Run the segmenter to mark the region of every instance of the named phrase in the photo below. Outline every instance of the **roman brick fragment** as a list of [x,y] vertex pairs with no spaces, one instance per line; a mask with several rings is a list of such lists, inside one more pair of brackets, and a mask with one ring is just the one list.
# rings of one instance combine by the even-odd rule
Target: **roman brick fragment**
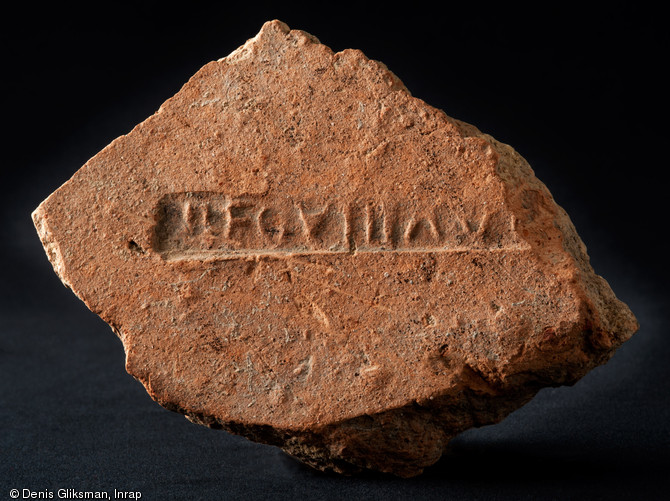
[[374,469],[406,477],[416,475],[439,459],[450,439],[467,428],[496,422],[531,399],[541,387],[571,384],[612,355],[639,327],[633,315],[592,268],[584,246],[570,220],[525,161],[514,149],[410,95],[404,85],[382,64],[353,49],[334,53],[312,36],[272,20],[255,37],[223,59],[206,64],[153,115],[100,151],[38,207],[32,216],[49,259],[61,280],[117,332],[126,350],[126,367],[158,403],[196,422],[280,447],[316,468],[347,472]]

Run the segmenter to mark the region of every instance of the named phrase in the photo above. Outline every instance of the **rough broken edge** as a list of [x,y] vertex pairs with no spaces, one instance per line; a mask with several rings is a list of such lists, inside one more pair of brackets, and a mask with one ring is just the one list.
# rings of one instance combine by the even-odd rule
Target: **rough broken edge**
[[[255,441],[277,446],[317,469],[349,473],[372,469],[393,473],[404,478],[417,475],[440,458],[451,438],[468,428],[498,422],[528,401],[543,387],[573,384],[592,368],[605,362],[613,355],[616,347],[632,336],[639,326],[627,306],[616,298],[605,280],[592,271],[586,249],[566,212],[556,204],[545,185],[536,178],[530,166],[513,148],[494,139],[471,125],[452,118],[417,98],[410,97],[419,101],[420,105],[437,111],[444,120],[456,126],[464,138],[477,138],[489,145],[498,156],[496,171],[503,181],[507,193],[505,197],[509,204],[520,204],[517,186],[532,185],[552,204],[555,216],[554,220],[565,237],[562,248],[574,261],[582,276],[586,308],[585,317],[592,317],[595,325],[626,325],[621,332],[608,331],[614,339],[602,331],[589,332],[589,324],[585,325],[585,342],[597,345],[601,354],[586,367],[573,367],[572,377],[559,381],[533,381],[525,388],[518,379],[513,381],[517,395],[512,405],[505,386],[490,381],[467,365],[462,369],[463,390],[458,398],[446,393],[429,402],[414,402],[372,415],[365,415],[328,425],[318,430],[282,430],[270,426],[221,421],[215,417],[192,412],[172,402],[162,400],[152,389],[149,381],[142,381],[152,398],[165,408],[181,413],[195,423],[241,435]],[[31,215],[49,260],[65,286],[71,288],[63,262],[62,250],[52,236],[44,210],[53,193]],[[300,45],[321,44],[317,38],[301,30],[292,30],[283,22],[275,20],[264,24],[259,33],[218,62],[234,62],[251,56],[257,42],[270,30],[280,31],[288,37],[296,37]],[[371,439],[376,438],[399,458],[394,464],[389,456],[383,456],[380,464],[365,454],[366,443],[357,444],[365,451],[346,448],[347,429],[366,429]],[[421,440],[430,427],[434,453],[417,462],[417,457],[404,457],[396,452],[404,438],[411,441]],[[457,408],[456,403],[464,395],[470,406],[457,420],[462,424],[446,432],[441,426],[438,410],[444,407]],[[411,94],[398,77],[381,62],[368,59],[360,50],[349,49],[336,53],[326,46],[335,62],[342,54],[352,51],[378,66],[387,77],[390,90]],[[407,434],[407,420],[418,423],[421,433]],[[391,430],[401,435],[390,448],[387,436]],[[477,408],[488,417],[494,410],[496,419],[479,419]],[[607,312],[605,318],[597,318],[597,311]],[[498,397],[506,405],[492,404]],[[170,97],[155,114],[161,114]],[[126,352],[126,369],[132,373]],[[122,333],[112,325],[114,332],[122,338]],[[185,85],[198,76],[198,71]],[[122,135],[105,148],[110,148]]]

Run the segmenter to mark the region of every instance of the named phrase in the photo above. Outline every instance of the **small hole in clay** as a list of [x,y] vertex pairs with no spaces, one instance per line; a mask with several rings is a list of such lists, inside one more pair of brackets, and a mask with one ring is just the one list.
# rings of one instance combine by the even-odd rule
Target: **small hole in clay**
[[128,249],[133,252],[140,254],[144,254],[144,249],[138,244],[133,240],[129,240],[127,244]]

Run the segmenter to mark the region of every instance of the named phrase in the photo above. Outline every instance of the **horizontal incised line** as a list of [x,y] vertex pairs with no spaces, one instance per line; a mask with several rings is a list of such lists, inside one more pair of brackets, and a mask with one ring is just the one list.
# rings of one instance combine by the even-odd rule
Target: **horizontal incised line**
[[527,249],[526,245],[479,249],[463,247],[449,248],[437,247],[433,248],[367,249],[363,248],[354,250],[319,250],[297,249],[277,249],[241,250],[237,251],[231,250],[206,250],[165,251],[160,254],[168,261],[189,260],[232,260],[258,257],[281,258],[294,256],[348,254],[354,256],[358,254],[385,254],[389,253],[406,254],[439,253],[473,253],[522,251]]

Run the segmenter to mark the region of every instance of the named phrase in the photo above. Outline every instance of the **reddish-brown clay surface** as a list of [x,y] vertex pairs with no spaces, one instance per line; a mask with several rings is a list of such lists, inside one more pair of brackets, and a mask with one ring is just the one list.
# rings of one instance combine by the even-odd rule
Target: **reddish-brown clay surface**
[[584,247],[571,222],[521,156],[509,147],[415,98],[385,66],[352,49],[335,54],[312,36],[275,21],[266,23],[258,35],[224,59],[206,65],[154,115],[103,149],[39,206],[32,216],[47,253],[60,279],[119,334],[127,354],[126,368],[162,406],[184,413],[190,420],[279,446],[317,468],[348,472],[370,468],[410,477],[437,460],[452,437],[470,427],[496,422],[529,400],[542,386],[570,384],[604,361],[638,329],[634,316],[592,269]]

